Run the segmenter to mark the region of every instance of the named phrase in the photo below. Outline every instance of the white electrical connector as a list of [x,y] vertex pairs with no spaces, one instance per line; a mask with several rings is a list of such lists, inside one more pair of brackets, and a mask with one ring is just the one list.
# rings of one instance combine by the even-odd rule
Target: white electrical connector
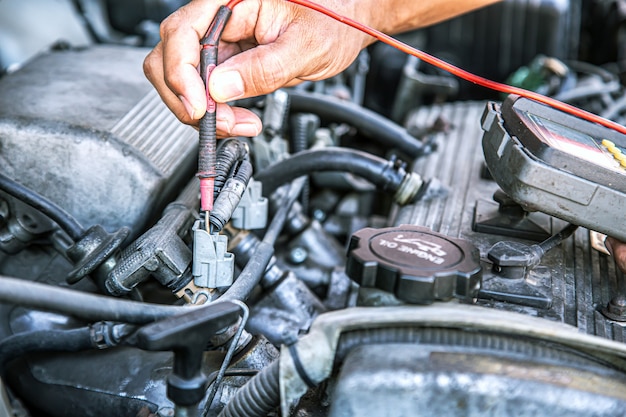
[[231,222],[233,226],[239,229],[249,230],[262,229],[266,227],[268,218],[268,199],[262,196],[262,183],[250,179],[247,188],[243,194],[237,207],[231,217]]
[[193,234],[193,255],[192,274],[194,278],[194,283],[197,287],[206,288],[217,288],[231,286],[234,280],[234,254],[227,252],[228,239],[227,236],[216,233],[210,233],[205,230],[204,226],[200,220],[196,220],[192,228]]

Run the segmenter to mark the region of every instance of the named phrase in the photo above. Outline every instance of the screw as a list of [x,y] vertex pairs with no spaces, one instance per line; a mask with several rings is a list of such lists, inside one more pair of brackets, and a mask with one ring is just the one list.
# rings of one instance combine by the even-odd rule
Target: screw
[[302,263],[307,259],[308,255],[308,253],[306,249],[302,247],[299,246],[293,247],[289,253],[289,261],[293,264],[297,265]]
[[319,209],[315,209],[312,214],[314,219],[320,222],[323,222],[326,218],[326,213],[322,210],[318,208]]

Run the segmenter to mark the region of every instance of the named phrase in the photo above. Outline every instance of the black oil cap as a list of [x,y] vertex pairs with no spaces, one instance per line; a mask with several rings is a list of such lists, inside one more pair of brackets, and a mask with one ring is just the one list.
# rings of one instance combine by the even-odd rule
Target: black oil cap
[[480,264],[480,255],[478,249],[467,241],[446,236],[422,227],[410,225],[402,225],[395,227],[379,229],[365,228],[353,234],[350,241],[346,271],[348,276],[363,287],[378,288],[392,293],[399,299],[410,303],[428,304],[438,300],[447,300],[455,296],[469,303],[475,299],[480,288],[482,272]]

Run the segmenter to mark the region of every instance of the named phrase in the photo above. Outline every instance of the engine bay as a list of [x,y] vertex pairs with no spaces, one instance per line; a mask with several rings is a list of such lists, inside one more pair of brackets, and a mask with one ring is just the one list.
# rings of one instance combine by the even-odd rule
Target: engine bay
[[[259,114],[265,127],[259,136],[218,141],[215,205],[210,217],[199,215],[198,132],[174,118],[142,73],[142,62],[158,34],[158,22],[181,4],[164,2],[150,14],[143,1],[39,2],[62,14],[74,37],[78,26],[88,28],[79,38],[33,48],[25,43],[12,55],[10,38],[25,35],[18,29],[0,31],[0,285],[0,417],[111,416],[473,416],[622,416],[626,409],[626,281],[602,241],[608,235],[624,239],[624,135],[563,118],[554,110],[478,89],[378,43],[366,49],[352,66],[336,77],[236,103]],[[509,1],[403,36],[404,40],[483,75],[551,96],[623,124],[626,112],[622,50],[619,41],[623,1]],[[525,140],[514,117],[521,112],[542,126]],[[26,6],[16,1],[0,2],[0,17]],[[553,135],[538,146],[540,133]]]

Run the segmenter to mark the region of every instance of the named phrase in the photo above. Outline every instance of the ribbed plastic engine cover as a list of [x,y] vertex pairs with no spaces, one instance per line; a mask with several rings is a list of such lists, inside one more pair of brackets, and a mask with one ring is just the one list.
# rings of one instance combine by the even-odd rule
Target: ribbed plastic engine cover
[[124,225],[139,232],[149,219],[160,211],[193,172],[197,138],[194,130],[179,123],[162,102],[143,74],[142,63],[148,50],[118,46],[99,46],[77,50],[52,51],[39,56],[14,73],[4,76],[0,81],[0,171],[57,203],[76,217],[86,227],[98,223],[112,230]]

